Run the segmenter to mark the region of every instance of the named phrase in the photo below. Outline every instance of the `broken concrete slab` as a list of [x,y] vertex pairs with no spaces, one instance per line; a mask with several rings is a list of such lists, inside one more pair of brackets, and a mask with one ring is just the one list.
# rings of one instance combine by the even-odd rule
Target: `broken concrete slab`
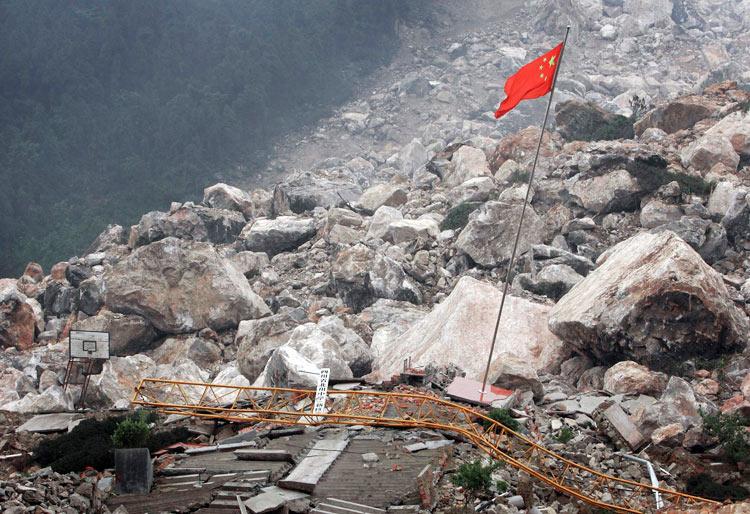
[[306,456],[289,474],[285,479],[281,480],[278,484],[283,488],[312,493],[316,485],[323,475],[347,446],[349,443],[349,439],[324,439],[317,442]]
[[634,451],[640,449],[646,442],[644,437],[619,404],[613,404],[603,412],[604,418],[608,421],[621,437],[630,447]]
[[292,462],[293,460],[291,453],[285,450],[265,449],[242,449],[234,451],[234,454],[238,460],[261,461],[285,461]]
[[404,447],[409,453],[413,453],[424,450],[429,449],[437,449],[446,446],[452,445],[454,441],[447,439],[442,439],[438,440],[431,440],[419,442],[404,446]]
[[187,449],[184,454],[192,455],[216,452],[223,452],[252,447],[256,447],[257,443],[254,441],[243,441],[245,442],[227,443],[222,443],[215,445]]
[[71,422],[75,421],[84,417],[79,413],[53,413],[34,416],[16,429],[16,433],[24,431],[38,433],[43,433],[66,432]]
[[274,486],[262,488],[263,492],[256,496],[245,501],[244,505],[252,514],[261,514],[274,511],[281,508],[289,502],[309,497],[309,495],[304,493],[284,489]]
[[482,383],[478,381],[462,377],[456,377],[446,389],[446,393],[451,399],[478,405],[490,405],[495,401],[504,400],[511,396],[513,392],[507,389],[489,385],[483,393],[482,390]]

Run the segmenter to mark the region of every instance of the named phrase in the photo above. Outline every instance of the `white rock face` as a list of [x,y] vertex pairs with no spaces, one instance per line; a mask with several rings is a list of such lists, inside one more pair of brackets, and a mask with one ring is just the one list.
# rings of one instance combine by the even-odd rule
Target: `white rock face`
[[380,207],[384,205],[392,207],[397,207],[407,202],[407,191],[399,186],[394,184],[387,183],[374,185],[363,192],[358,201],[359,205],[364,209],[370,212],[374,212]]
[[658,370],[689,356],[717,354],[744,346],[749,328],[748,318],[734,304],[720,274],[704,262],[687,243],[673,232],[666,231],[658,233],[641,233],[611,248],[598,259],[599,266],[561,298],[551,311],[549,321],[551,331],[582,352],[592,354],[603,361],[630,359]]
[[[466,371],[468,378],[481,380],[490,346],[502,292],[491,284],[466,276],[460,279],[449,296],[398,338],[389,340],[385,338],[374,339],[371,347],[375,357],[373,367],[381,377],[387,377],[402,370],[404,358],[411,357],[413,366],[456,364]],[[494,380],[501,370],[500,362],[503,354],[511,354],[527,362],[535,371],[553,371],[568,355],[562,342],[547,329],[546,320],[550,307],[510,295],[506,301],[489,377]]]
[[484,151],[480,149],[465,145],[459,148],[453,155],[452,161],[453,165],[453,171],[448,174],[444,180],[445,187],[455,187],[465,182],[470,179],[485,176],[492,176]]
[[389,224],[383,237],[384,240],[389,241],[396,244],[413,241],[418,238],[427,239],[435,239],[440,232],[438,223],[431,219],[422,218],[424,219],[410,220],[403,219],[394,221]]
[[390,224],[395,221],[404,219],[402,214],[397,208],[386,206],[382,206],[377,209],[371,219],[369,228],[366,237],[369,239],[380,239],[384,238]]
[[418,170],[428,162],[429,156],[424,146],[423,146],[416,138],[402,148],[400,153],[401,169],[403,175],[410,177]]
[[74,410],[74,402],[72,394],[68,391],[64,391],[61,385],[52,385],[40,393],[30,393],[19,400],[11,402],[1,406],[0,410],[5,410],[13,412],[28,413],[65,412]]
[[251,195],[247,192],[233,186],[222,183],[219,183],[204,189],[203,203],[214,208],[239,211],[244,215],[246,219],[250,219],[254,214],[253,202]]
[[740,186],[736,186],[730,182],[726,181],[722,181],[717,183],[710,195],[707,206],[708,212],[713,215],[723,217],[734,203],[737,196],[739,195],[743,198],[750,192],[745,188]]

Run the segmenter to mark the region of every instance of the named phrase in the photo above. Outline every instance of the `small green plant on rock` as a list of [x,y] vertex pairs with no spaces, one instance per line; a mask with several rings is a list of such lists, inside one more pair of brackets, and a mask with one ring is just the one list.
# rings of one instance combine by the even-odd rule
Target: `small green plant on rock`
[[746,436],[747,430],[748,420],[738,413],[728,414],[719,413],[717,414],[709,414],[701,413],[703,420],[704,429],[706,433],[717,438],[724,453],[731,462],[737,463],[747,461],[750,457],[750,445]]
[[144,416],[142,415],[136,418],[127,418],[119,422],[112,437],[113,444],[117,448],[139,448],[146,447],[150,434],[149,426]]
[[497,492],[501,494],[507,492],[509,485],[505,480],[497,480],[495,484],[495,489],[496,487]]
[[559,443],[566,444],[575,437],[574,431],[569,427],[564,427],[559,430],[555,437],[555,438]]
[[[487,413],[487,417],[501,424],[507,428],[515,432],[519,430],[520,426],[517,420],[512,417],[509,409],[499,408],[493,408]],[[483,425],[485,428],[489,427],[490,423],[483,419]]]

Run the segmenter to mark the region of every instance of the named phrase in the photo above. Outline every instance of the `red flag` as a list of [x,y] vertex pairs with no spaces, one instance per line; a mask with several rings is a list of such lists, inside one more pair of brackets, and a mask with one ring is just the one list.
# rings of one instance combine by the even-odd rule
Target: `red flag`
[[521,100],[538,98],[547,94],[552,88],[555,72],[564,43],[559,43],[555,48],[522,67],[506,81],[504,88],[506,96],[495,114],[495,118],[500,118],[518,105]]

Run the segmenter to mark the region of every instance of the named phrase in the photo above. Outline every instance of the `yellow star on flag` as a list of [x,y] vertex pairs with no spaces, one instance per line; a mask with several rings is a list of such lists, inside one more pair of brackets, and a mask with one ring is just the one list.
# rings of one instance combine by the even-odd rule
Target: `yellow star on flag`
[[554,66],[555,62],[554,63],[555,59],[555,56],[553,55],[550,59],[549,64],[550,66]]

